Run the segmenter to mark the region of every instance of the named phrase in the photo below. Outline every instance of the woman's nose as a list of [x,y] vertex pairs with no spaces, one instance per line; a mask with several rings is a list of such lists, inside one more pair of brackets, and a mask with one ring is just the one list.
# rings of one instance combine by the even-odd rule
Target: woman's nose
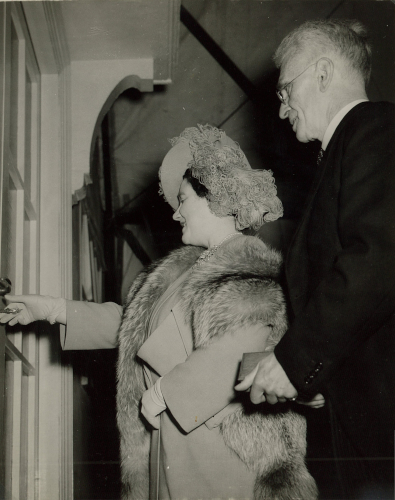
[[288,118],[288,115],[291,108],[290,107],[288,104],[281,103],[279,111],[279,116],[281,119],[285,119]]
[[179,206],[175,212],[174,212],[173,216],[173,220],[180,220],[181,216],[180,217]]

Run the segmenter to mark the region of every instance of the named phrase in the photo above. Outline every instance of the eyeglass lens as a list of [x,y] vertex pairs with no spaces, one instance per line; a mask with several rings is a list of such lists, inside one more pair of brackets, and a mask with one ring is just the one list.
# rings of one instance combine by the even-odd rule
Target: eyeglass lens
[[275,91],[280,101],[281,101],[284,105],[288,96],[288,94],[286,88],[284,88],[280,90]]

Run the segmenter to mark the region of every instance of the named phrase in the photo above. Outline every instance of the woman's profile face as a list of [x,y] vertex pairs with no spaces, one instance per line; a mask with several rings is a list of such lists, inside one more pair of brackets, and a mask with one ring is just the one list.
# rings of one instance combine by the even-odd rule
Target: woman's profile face
[[206,198],[199,197],[194,190],[190,183],[184,178],[180,187],[178,197],[179,205],[173,216],[174,220],[179,221],[182,226],[182,241],[184,244],[208,247],[209,237],[214,228],[214,220],[218,218],[210,211]]

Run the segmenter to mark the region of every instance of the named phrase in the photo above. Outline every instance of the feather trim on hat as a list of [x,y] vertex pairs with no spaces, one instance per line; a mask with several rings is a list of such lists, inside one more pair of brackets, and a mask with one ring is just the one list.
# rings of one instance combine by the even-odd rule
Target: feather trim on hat
[[178,205],[177,196],[185,170],[190,169],[193,176],[208,189],[207,199],[211,211],[219,217],[234,216],[237,230],[242,230],[250,227],[256,230],[266,222],[273,221],[284,215],[282,204],[278,197],[274,179],[271,170],[264,170],[252,169],[245,155],[238,144],[227,136],[224,131],[208,125],[184,129],[179,137],[171,139],[172,148],[165,157],[159,171],[160,183],[160,191],[175,210]]

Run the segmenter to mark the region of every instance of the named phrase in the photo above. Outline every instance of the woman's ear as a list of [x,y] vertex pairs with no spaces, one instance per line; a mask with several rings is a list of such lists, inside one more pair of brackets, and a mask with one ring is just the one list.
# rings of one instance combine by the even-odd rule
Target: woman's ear
[[318,60],[317,65],[317,69],[316,69],[318,81],[319,89],[322,92],[326,92],[329,87],[333,77],[334,69],[334,65],[331,59],[323,57]]

